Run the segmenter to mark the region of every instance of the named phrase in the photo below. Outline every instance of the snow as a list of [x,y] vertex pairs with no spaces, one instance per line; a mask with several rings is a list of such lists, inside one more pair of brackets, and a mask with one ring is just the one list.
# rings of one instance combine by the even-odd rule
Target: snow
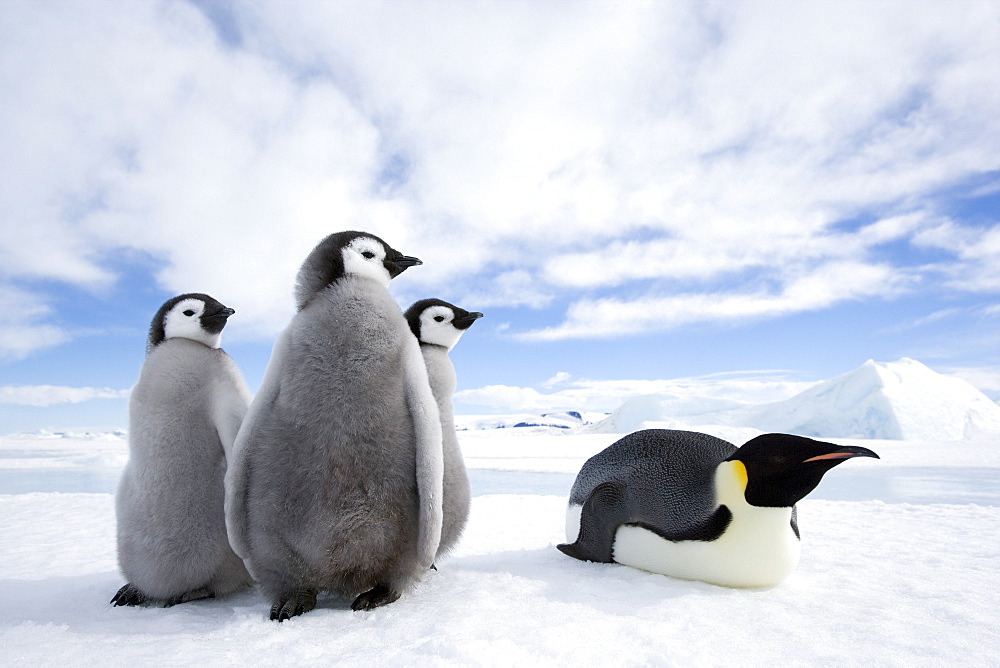
[[860,438],[953,441],[1000,433],[1000,406],[966,381],[937,373],[915,360],[904,358],[894,362],[882,363],[869,360],[858,368],[833,379],[819,383],[786,400],[760,404],[743,404],[735,401],[689,395],[657,394],[630,398],[596,429],[614,433],[624,433],[651,426],[700,430],[705,426],[720,425],[742,430],[736,440],[746,440],[758,432],[781,432],[821,438]]
[[995,665],[1000,663],[1000,543],[995,539],[1000,522],[1000,442],[989,438],[961,441],[837,440],[867,445],[883,456],[881,460],[853,460],[833,470],[798,509],[804,550],[798,569],[780,585],[769,589],[734,590],[647,573],[623,566],[577,562],[553,548],[563,540],[565,494],[584,459],[616,440],[617,434],[587,433],[581,428],[496,429],[460,432],[475,495],[468,529],[456,551],[395,604],[365,614],[349,611],[349,601],[326,596],[315,611],[281,624],[267,620],[268,602],[256,591],[168,608],[112,608],[108,602],[122,582],[115,566],[113,484],[127,455],[122,436],[45,438],[26,436],[0,438],[0,560],[2,564],[0,642],[5,665],[96,665],[142,663],[237,665],[272,663],[411,665],[760,665]]

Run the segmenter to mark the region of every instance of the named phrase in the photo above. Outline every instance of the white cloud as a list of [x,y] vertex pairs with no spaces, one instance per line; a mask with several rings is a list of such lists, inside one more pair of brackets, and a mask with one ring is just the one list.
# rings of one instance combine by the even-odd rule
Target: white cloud
[[0,283],[0,361],[22,359],[36,351],[61,344],[69,340],[70,336],[63,328],[40,321],[49,315],[52,311],[41,296],[7,285]]
[[8,404],[41,407],[67,403],[78,403],[95,399],[117,399],[129,397],[130,390],[117,390],[106,388],[53,386],[49,385],[13,386],[0,386],[0,404]]
[[966,228],[950,220],[947,220],[917,235],[915,241],[922,246],[946,250],[955,254],[961,261],[938,265],[937,269],[945,275],[950,286],[961,291],[1000,293],[1000,225],[988,228]]
[[546,307],[552,300],[552,295],[544,291],[539,285],[539,281],[528,272],[521,270],[515,270],[500,274],[491,280],[482,282],[476,288],[466,289],[466,293],[462,298],[463,303],[469,303],[471,308],[477,309],[493,306],[525,306],[536,309]]
[[[954,263],[907,271],[944,272],[951,290],[997,290],[996,229],[975,231],[952,222],[950,235],[970,240],[959,244],[936,241],[926,200],[945,187],[1000,168],[1000,95],[994,82],[1000,51],[1000,11],[993,2],[966,2],[959,13],[934,2],[714,4],[695,3],[495,3],[291,2],[230,5],[243,38],[237,47],[218,40],[205,16],[181,0],[83,3],[10,2],[0,18],[5,63],[0,78],[6,101],[0,111],[1,278],[47,279],[98,289],[115,280],[110,257],[134,247],[163,262],[157,278],[164,291],[206,291],[240,311],[230,337],[270,336],[288,321],[294,272],[310,248],[329,231],[367,228],[426,264],[401,276],[399,289],[415,297],[442,294],[474,307],[545,307],[557,297],[577,300],[563,323],[529,337],[602,336],[703,319],[769,317],[887,293],[870,285],[881,276],[896,290],[902,271],[877,254],[880,244],[921,239],[953,255]],[[41,340],[56,341],[60,331],[40,312],[30,322]],[[872,210],[886,218],[854,231],[837,224]],[[854,263],[864,285],[829,269]]]
[[563,389],[543,392],[534,388],[503,385],[493,385],[456,392],[455,402],[461,407],[482,406],[494,412],[540,412],[566,410],[577,410],[611,412],[631,397],[661,393],[670,393],[688,397],[705,397],[715,399],[759,403],[789,398],[816,383],[790,379],[782,372],[768,371],[749,371],[728,374],[661,380],[629,380],[599,381],[583,379],[570,380],[567,374],[560,374],[540,385],[545,389],[550,389],[557,384]]
[[870,297],[881,298],[892,296],[907,288],[912,279],[886,266],[843,262],[828,264],[788,282],[777,291],[699,293],[629,300],[614,298],[577,301],[569,307],[565,321],[557,326],[515,334],[515,338],[531,341],[548,341],[577,338],[609,338],[641,333],[663,331],[691,323],[735,321],[777,317],[788,314],[825,308],[843,301]]
[[[935,323],[962,318],[985,319],[1000,317],[1000,304],[990,304],[967,307],[940,309],[920,318],[910,321],[906,321],[886,330],[890,332],[900,332],[918,328]],[[984,343],[977,339],[973,346]],[[985,347],[989,347],[993,343],[986,343]],[[957,344],[955,338],[951,339]]]
[[24,323],[0,323],[0,360],[13,360],[22,359],[37,351],[56,346],[69,341],[71,337],[63,330],[57,326],[51,325]]
[[814,229],[807,221],[769,219],[765,224],[767,232],[763,233],[743,220],[716,219],[676,231],[671,238],[619,241],[587,252],[561,255],[547,261],[544,276],[551,284],[577,287],[617,286],[630,281],[649,279],[708,281],[755,269],[778,277],[797,267],[834,261],[848,261],[868,255],[873,247],[907,237],[937,222],[923,214],[908,214],[879,220],[849,233]]
[[18,29],[21,64],[4,70],[20,102],[4,115],[3,145],[13,147],[16,159],[3,161],[12,187],[3,189],[12,228],[21,231],[0,241],[0,257],[11,258],[1,272],[94,284],[109,280],[96,257],[126,246],[146,250],[166,264],[157,279],[168,292],[205,291],[239,307],[242,326],[269,333],[291,313],[291,284],[300,261],[317,241],[333,230],[373,225],[390,232],[399,218],[366,194],[377,170],[378,132],[331,82],[300,83],[268,59],[219,47],[207,22],[193,6],[183,2],[151,3],[67,3],[56,10],[24,8]]
[[952,308],[935,311],[925,316],[912,321],[903,322],[889,329],[888,331],[895,332],[901,332],[925,326],[925,325],[950,319],[967,313],[966,309]]
[[572,378],[572,375],[567,372],[559,371],[554,376],[542,383],[542,386],[547,388],[566,383],[568,381]]

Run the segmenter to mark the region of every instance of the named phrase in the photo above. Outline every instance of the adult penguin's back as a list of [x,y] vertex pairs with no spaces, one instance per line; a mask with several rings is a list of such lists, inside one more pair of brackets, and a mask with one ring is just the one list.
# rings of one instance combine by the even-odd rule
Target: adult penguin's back
[[[734,445],[718,438],[702,433],[672,430],[642,430],[626,436],[585,462],[571,490],[567,515],[567,542],[572,543],[579,537],[581,509],[599,486],[605,497],[619,488],[621,522],[645,512],[662,518],[674,527],[677,538],[689,538],[699,535],[715,511],[716,503],[713,480],[717,466],[737,449]],[[612,562],[611,545],[590,544],[588,554],[572,555],[592,561]],[[602,519],[608,522],[618,521],[620,517],[616,514]]]

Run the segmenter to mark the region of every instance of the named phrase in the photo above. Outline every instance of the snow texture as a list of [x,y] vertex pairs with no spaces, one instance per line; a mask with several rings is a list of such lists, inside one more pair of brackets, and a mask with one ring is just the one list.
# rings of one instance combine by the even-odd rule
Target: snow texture
[[155,663],[231,665],[350,664],[451,666],[487,665],[852,665],[923,666],[1000,664],[1000,543],[995,539],[1000,522],[1000,445],[995,439],[957,442],[865,441],[883,460],[853,460],[831,471],[813,494],[798,505],[804,552],[797,570],[781,584],[769,589],[735,590],[648,573],[619,565],[583,563],[564,556],[553,547],[563,539],[566,494],[581,463],[619,437],[555,428],[527,428],[461,432],[475,497],[468,527],[455,552],[396,603],[368,613],[352,613],[347,600],[321,596],[318,609],[282,624],[267,620],[268,604],[257,590],[168,608],[112,608],[108,602],[122,582],[116,568],[113,484],[127,452],[122,437],[53,439],[21,437],[0,439],[0,551],[3,620],[0,624],[0,645],[5,665],[113,665]]

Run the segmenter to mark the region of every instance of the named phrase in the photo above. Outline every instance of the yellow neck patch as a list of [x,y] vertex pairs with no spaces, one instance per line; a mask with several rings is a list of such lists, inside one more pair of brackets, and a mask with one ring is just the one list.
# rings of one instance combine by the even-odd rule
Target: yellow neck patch
[[733,474],[737,481],[742,492],[744,492],[748,483],[748,476],[746,468],[742,461],[735,460],[731,462]]
[[748,475],[745,465],[737,460],[722,462],[716,470],[715,480],[716,500],[720,505],[726,505],[732,510],[738,507],[743,507],[747,505],[745,499],[745,492],[748,482]]

